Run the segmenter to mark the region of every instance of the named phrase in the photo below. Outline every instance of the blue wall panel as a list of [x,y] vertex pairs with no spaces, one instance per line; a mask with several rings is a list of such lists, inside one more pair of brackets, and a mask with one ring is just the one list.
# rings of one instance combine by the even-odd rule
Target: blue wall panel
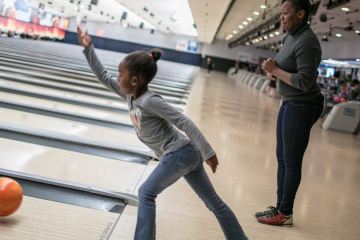
[[[141,50],[148,51],[157,46],[146,45],[134,43],[118,40],[93,36],[92,35],[92,40],[96,48],[113,51],[125,53],[129,53],[131,52]],[[195,54],[173,50],[172,49],[160,48],[163,52],[162,59],[166,60],[198,66],[201,66],[202,59],[200,54]],[[77,34],[75,32],[71,32],[67,31],[65,37],[64,42],[72,44],[78,44]]]

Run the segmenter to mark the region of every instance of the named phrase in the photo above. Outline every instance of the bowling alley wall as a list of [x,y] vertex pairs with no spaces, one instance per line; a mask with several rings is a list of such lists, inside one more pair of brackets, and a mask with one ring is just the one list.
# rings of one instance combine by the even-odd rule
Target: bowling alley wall
[[[259,57],[268,57],[273,56],[274,52],[253,48],[255,47],[238,47],[229,49],[225,41],[214,41],[213,45],[208,44],[198,43],[196,37],[183,35],[169,34],[157,31],[152,31],[149,29],[139,29],[125,28],[117,24],[109,24],[89,21],[83,26],[93,38],[95,46],[102,49],[127,53],[133,51],[141,49],[148,50],[155,47],[161,48],[165,53],[161,59],[198,66],[203,66],[203,59],[207,56],[213,57],[216,63],[215,70],[226,72],[229,68],[233,66],[236,59],[238,59],[240,54],[244,54],[250,56],[249,60],[257,63]],[[70,19],[70,23],[68,31],[66,32],[64,42],[73,44],[77,44],[76,27],[76,19]]]

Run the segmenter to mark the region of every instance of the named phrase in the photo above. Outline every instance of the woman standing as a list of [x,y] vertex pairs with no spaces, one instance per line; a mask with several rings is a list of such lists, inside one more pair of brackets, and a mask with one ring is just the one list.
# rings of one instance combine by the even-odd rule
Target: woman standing
[[308,145],[311,128],[320,116],[323,108],[323,97],[317,84],[317,69],[321,60],[322,53],[320,44],[316,36],[309,26],[308,21],[310,10],[310,4],[309,0],[284,0],[282,4],[281,24],[284,31],[287,32],[283,45],[275,60],[271,59],[266,60],[262,65],[263,70],[269,75],[273,76],[279,81],[278,90],[280,96],[282,96],[282,104],[278,115],[277,124],[277,146],[276,151],[278,164],[277,179],[277,202],[276,207],[269,207],[266,211],[256,213],[255,216],[260,223],[275,225],[293,225],[293,207],[296,193],[301,180],[301,172],[303,156]]

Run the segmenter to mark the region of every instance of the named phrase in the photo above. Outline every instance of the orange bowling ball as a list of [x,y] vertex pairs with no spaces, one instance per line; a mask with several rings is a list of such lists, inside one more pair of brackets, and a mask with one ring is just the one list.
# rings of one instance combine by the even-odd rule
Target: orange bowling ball
[[21,204],[23,196],[23,190],[20,184],[14,180],[10,178],[4,177],[0,177],[0,217],[4,217],[10,215],[16,211],[19,207]]

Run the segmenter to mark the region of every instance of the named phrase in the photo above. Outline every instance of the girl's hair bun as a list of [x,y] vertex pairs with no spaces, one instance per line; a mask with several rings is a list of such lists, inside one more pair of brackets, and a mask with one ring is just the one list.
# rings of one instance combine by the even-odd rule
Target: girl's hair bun
[[150,52],[151,55],[155,62],[156,62],[160,59],[162,55],[162,51],[159,49],[152,49]]

